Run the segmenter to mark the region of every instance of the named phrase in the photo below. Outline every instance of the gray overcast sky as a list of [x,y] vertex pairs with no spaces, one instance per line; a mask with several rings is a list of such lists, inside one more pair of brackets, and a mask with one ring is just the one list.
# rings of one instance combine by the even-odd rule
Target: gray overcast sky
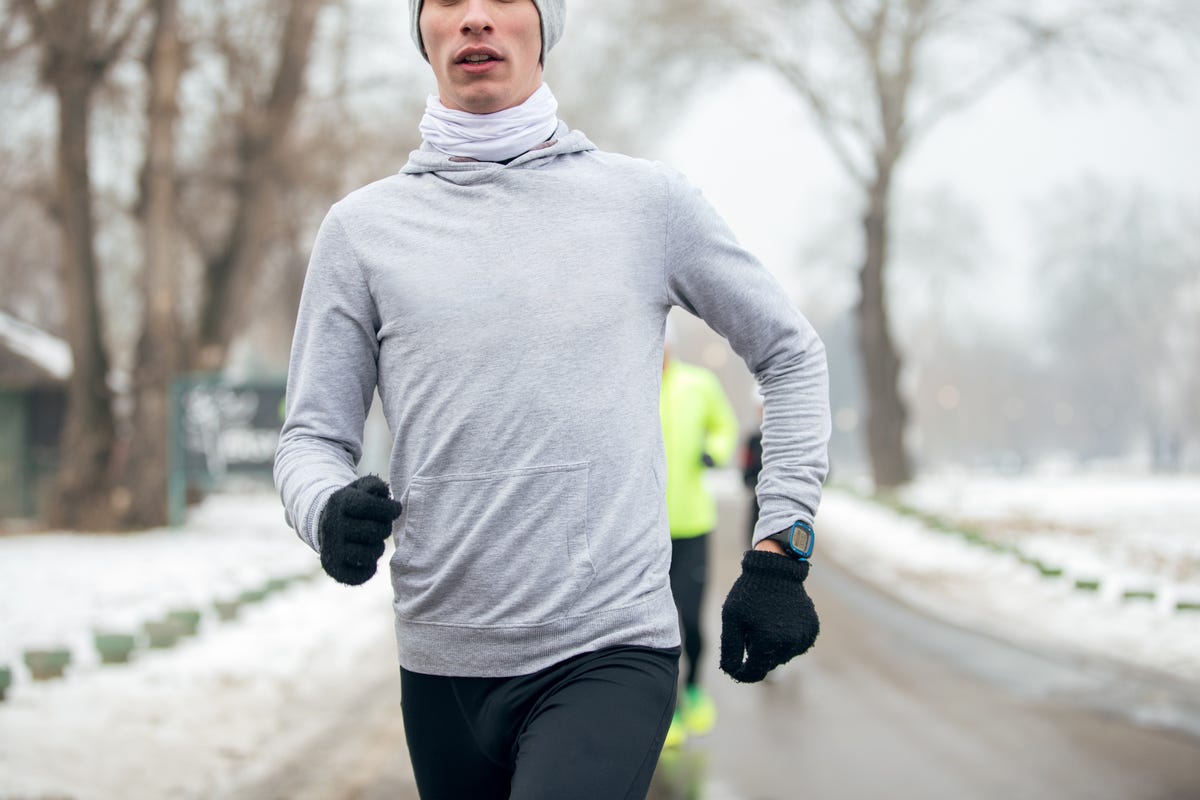
[[[974,206],[995,264],[1010,265],[979,277],[991,286],[978,294],[995,310],[995,289],[1019,302],[1003,305],[1012,316],[996,323],[1022,325],[1022,299],[1031,299],[1028,273],[1032,247],[1030,224],[1031,206],[1085,176],[1126,179],[1200,203],[1200,86],[1190,86],[1187,102],[1090,95],[1061,102],[1034,92],[1028,84],[1015,79],[957,116],[947,118],[913,149],[902,171],[897,198],[920,196],[940,188]],[[767,73],[748,70],[695,100],[664,148],[662,157],[690,176],[724,215],[742,241],[779,275],[795,257],[798,244],[818,234],[840,215],[852,222],[858,213],[848,206],[857,197],[797,99],[776,79]]]

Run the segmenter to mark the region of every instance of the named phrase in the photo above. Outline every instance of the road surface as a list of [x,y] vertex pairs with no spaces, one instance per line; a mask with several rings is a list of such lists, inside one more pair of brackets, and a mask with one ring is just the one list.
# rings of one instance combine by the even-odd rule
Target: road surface
[[[736,575],[743,531],[744,498],[730,494],[721,503],[721,524],[713,542],[714,570],[707,605],[709,642],[707,681],[721,715],[714,733],[663,754],[651,793],[653,800],[917,799],[1196,800],[1200,794],[1200,688],[1064,654],[1035,653],[933,620],[908,608],[829,561],[816,560],[808,583],[823,624],[815,650],[777,671],[762,685],[737,685],[715,669],[720,602]],[[395,664],[387,662],[346,707],[328,709],[330,725],[297,750],[293,758],[265,770],[227,800],[415,800],[416,792],[405,756]],[[1175,728],[1144,726],[1130,719],[1138,716],[1177,723]]]

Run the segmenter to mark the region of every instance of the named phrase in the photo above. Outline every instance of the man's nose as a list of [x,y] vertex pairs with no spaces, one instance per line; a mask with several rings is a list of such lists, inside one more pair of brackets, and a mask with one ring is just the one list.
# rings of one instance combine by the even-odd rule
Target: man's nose
[[463,34],[476,34],[492,30],[493,22],[490,12],[490,0],[467,0],[464,4],[464,14],[460,29]]

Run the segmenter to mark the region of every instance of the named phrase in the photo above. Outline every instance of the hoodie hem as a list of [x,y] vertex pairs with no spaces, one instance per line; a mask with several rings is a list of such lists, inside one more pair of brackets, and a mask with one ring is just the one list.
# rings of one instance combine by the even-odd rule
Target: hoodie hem
[[640,602],[621,608],[562,618],[539,626],[489,628],[416,622],[397,617],[395,627],[400,665],[409,671],[423,674],[463,677],[508,677],[533,673],[578,654],[619,645],[643,646],[662,649],[680,646],[676,607],[669,586],[665,585]]

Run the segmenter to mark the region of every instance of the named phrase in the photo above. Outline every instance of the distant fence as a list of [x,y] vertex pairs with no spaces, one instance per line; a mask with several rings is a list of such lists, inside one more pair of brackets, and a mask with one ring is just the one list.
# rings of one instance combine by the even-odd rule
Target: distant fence
[[182,523],[189,496],[203,495],[233,485],[270,484],[272,465],[282,423],[285,388],[284,380],[231,383],[214,374],[178,379],[173,386],[173,450],[170,483],[170,513],[172,525]]

